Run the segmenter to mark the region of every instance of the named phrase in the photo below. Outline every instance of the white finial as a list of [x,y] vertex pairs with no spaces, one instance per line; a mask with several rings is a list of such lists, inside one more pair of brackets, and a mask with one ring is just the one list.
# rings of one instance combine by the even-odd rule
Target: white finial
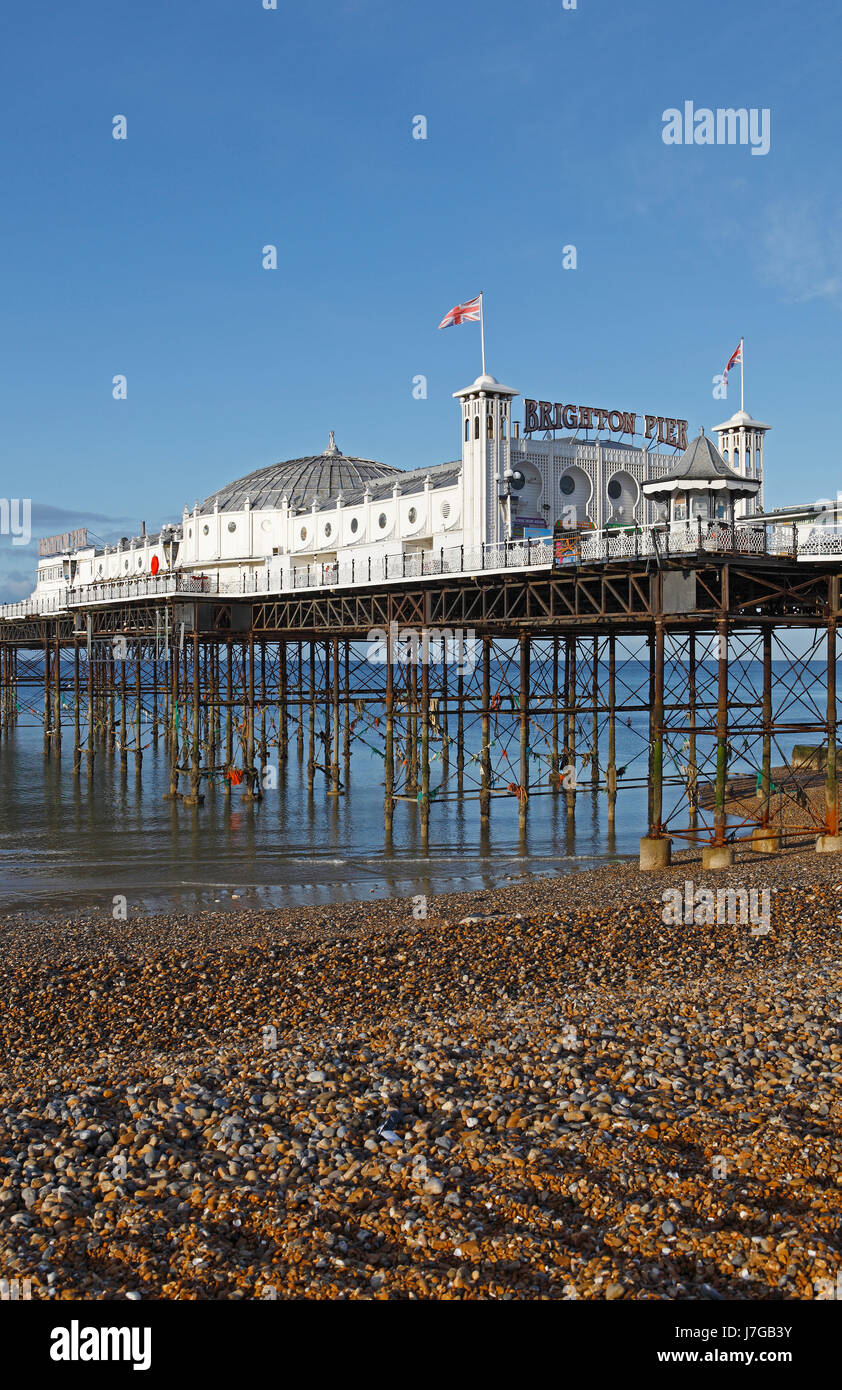
[[329,444],[327,449],[323,451],[323,456],[338,454],[339,450],[335,441],[335,433],[332,429],[329,433]]

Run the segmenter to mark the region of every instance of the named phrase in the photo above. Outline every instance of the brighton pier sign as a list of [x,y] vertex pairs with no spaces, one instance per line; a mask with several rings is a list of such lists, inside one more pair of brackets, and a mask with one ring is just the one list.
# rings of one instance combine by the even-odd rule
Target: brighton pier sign
[[[618,434],[634,435],[638,433],[636,413],[631,412],[524,399],[524,434],[561,429],[572,430],[584,429],[605,430]],[[686,449],[688,420],[645,414],[643,436],[660,444]]]
[[72,550],[81,549],[87,547],[87,528],[80,528],[72,531],[38,539],[38,551],[39,557],[51,556],[66,553]]

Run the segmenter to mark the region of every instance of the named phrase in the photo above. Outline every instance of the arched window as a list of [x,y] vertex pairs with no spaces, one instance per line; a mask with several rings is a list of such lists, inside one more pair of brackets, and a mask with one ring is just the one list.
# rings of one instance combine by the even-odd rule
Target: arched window
[[504,440],[507,436],[507,422],[504,416],[501,421],[501,431],[502,437]]
[[474,421],[474,437],[477,441],[480,436],[480,420],[478,414]]
[[466,417],[465,426],[465,441],[469,441],[470,437],[470,420]]
[[490,413],[487,417],[487,439],[493,439],[494,427],[493,416]]

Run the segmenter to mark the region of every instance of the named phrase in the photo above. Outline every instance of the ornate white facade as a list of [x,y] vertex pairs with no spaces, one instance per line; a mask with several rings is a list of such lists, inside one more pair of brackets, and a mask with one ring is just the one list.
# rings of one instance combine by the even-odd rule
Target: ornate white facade
[[[609,438],[548,431],[525,437],[511,415],[518,392],[485,375],[454,395],[461,409],[461,452],[455,461],[409,472],[341,453],[332,436],[324,453],[260,469],[236,480],[184,511],[180,520],[154,536],[142,534],[110,546],[85,546],[40,560],[36,595],[59,597],[68,589],[179,572],[205,576],[224,587],[259,582],[260,588],[279,592],[296,586],[297,567],[355,561],[354,574],[364,577],[369,560],[394,571],[393,558],[471,548],[550,532],[558,519],[599,529],[614,525],[649,524],[659,519],[661,508],[642,494],[642,483],[670,470],[677,451],[660,452]],[[762,470],[762,438],[767,426],[736,418],[722,427],[735,469]]]

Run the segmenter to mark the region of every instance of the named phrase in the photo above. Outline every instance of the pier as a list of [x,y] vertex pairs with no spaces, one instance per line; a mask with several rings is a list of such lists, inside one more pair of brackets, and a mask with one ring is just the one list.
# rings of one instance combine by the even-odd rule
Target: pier
[[[724,549],[671,547],[649,533],[623,539],[639,553],[552,568],[546,542],[526,543],[471,573],[441,564],[437,573],[322,582],[277,593],[219,592],[220,585],[191,576],[125,581],[68,593],[62,609],[38,612],[7,604],[0,619],[0,736],[10,737],[21,719],[42,723],[44,758],[71,758],[75,775],[91,781],[98,758],[112,757],[141,777],[145,747],[162,739],[170,762],[169,798],[198,816],[208,795],[259,802],[294,749],[306,762],[307,789],[315,795],[344,796],[356,751],[382,760],[386,841],[397,815],[418,816],[423,846],[437,803],[478,800],[480,825],[487,824],[498,798],[515,798],[523,829],[539,797],[563,798],[569,818],[583,794],[604,798],[610,827],[620,795],[645,788],[647,815],[640,828],[643,867],[668,864],[671,845],[699,845],[707,868],[726,867],[741,842],[762,853],[779,849],[783,835],[828,850],[840,850],[837,762],[836,648],[842,561],[756,545],[757,529],[734,528]],[[618,767],[617,735],[623,726],[638,733],[638,755]],[[809,795],[793,755],[795,747],[813,749]]]

